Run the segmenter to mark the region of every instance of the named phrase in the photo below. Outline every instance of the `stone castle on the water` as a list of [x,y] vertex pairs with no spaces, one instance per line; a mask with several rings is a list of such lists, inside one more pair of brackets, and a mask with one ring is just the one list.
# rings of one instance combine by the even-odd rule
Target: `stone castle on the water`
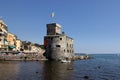
[[57,60],[70,59],[74,56],[74,49],[73,44],[74,46],[73,39],[69,37],[63,32],[61,32],[61,26],[59,24],[55,23],[50,23],[52,24],[47,24],[46,28],[47,26],[47,34],[48,35],[44,36],[44,46],[46,49],[45,56],[49,59]]

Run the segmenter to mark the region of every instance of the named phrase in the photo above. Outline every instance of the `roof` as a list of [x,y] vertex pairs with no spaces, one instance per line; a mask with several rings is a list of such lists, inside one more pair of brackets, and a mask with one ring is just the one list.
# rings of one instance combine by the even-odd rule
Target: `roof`
[[46,25],[54,25],[61,28],[61,25],[57,23],[50,23]]
[[0,18],[0,23],[5,24],[3,25],[7,26],[3,20],[4,19]]

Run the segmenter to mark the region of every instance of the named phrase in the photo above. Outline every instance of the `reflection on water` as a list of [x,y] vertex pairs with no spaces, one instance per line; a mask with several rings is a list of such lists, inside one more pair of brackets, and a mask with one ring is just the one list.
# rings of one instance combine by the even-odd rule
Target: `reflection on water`
[[16,78],[16,76],[19,72],[19,64],[16,62],[0,62],[0,80],[15,80]]
[[10,61],[6,61],[4,62],[0,62],[0,80],[72,80],[72,70],[67,70],[72,67],[72,63],[63,63],[51,61],[35,62],[37,61],[30,62],[26,62],[12,61],[14,62]]
[[44,63],[43,72],[43,76],[44,76],[43,80],[72,80],[72,70],[70,70],[68,69],[72,67],[72,63],[63,63],[57,62],[51,61],[53,62],[47,61]]
[[[20,61],[9,61],[1,62],[0,60],[0,80],[120,80],[120,65],[119,60],[120,62],[120,55],[119,57],[114,55],[94,55],[95,57],[94,59],[86,60],[74,61],[71,63],[63,63],[52,61],[26,61],[28,62]],[[72,69],[73,67],[73,71]]]

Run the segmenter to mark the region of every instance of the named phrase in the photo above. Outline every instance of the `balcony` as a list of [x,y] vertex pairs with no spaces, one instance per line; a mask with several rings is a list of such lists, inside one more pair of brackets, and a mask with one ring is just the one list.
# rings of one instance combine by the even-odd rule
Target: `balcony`
[[8,45],[1,45],[0,49],[1,48],[8,48]]
[[0,36],[7,36],[7,33],[6,32],[0,31]]
[[4,34],[4,32],[0,31],[0,34]]

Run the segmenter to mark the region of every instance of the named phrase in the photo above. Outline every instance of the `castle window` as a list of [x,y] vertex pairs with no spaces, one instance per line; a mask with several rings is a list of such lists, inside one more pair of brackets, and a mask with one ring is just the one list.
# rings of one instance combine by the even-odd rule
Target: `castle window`
[[69,53],[69,50],[66,51]]
[[62,38],[59,39],[62,40]]
[[53,38],[50,39],[53,40]]
[[65,48],[64,51],[65,53]]
[[60,45],[56,45],[56,47],[62,47]]

